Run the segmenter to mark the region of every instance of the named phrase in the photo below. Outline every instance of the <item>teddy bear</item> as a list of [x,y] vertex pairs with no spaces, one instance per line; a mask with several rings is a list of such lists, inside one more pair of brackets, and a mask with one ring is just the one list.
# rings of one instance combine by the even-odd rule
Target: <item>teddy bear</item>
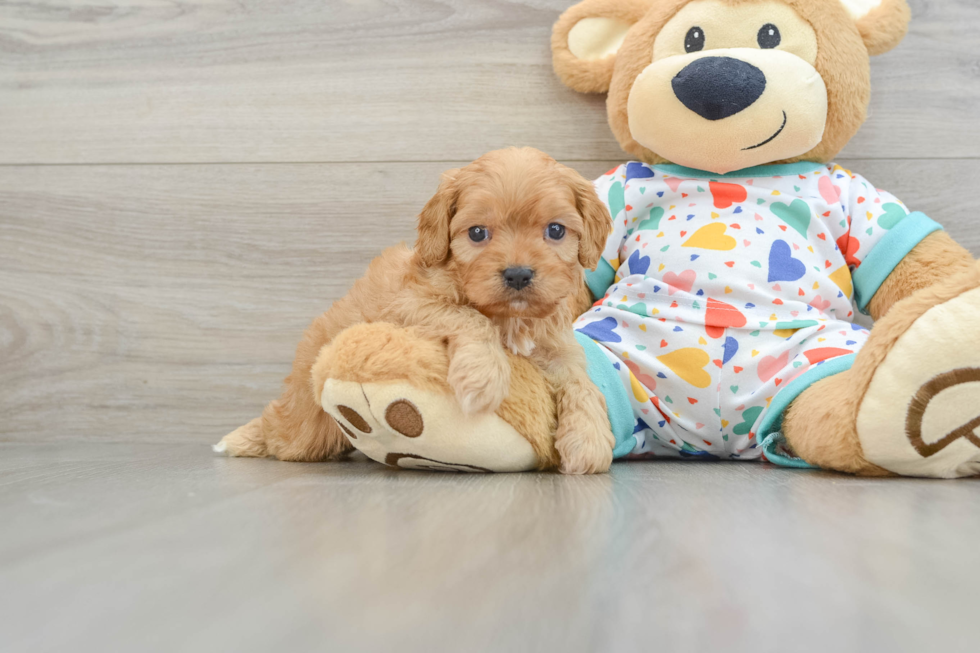
[[[870,93],[870,57],[894,48],[905,36],[911,12],[905,0],[583,0],[564,13],[553,28],[553,68],[563,83],[581,93],[606,93],[609,124],[622,149],[634,158],[597,179],[594,186],[613,217],[602,261],[585,278],[596,304],[575,322],[576,337],[585,351],[591,378],[605,398],[617,459],[665,458],[763,460],[787,467],[818,468],[865,476],[963,477],[980,474],[980,333],[980,271],[972,256],[929,217],[906,207],[898,198],[832,161],[865,121]],[[369,324],[351,328],[330,344],[323,368],[313,370],[325,410],[349,432],[349,444],[375,460],[395,467],[473,471],[520,471],[555,468],[553,394],[539,369],[513,355],[511,396],[495,414],[466,415],[445,383],[449,357],[444,346],[390,325]],[[857,310],[876,320],[871,330],[854,323]]]

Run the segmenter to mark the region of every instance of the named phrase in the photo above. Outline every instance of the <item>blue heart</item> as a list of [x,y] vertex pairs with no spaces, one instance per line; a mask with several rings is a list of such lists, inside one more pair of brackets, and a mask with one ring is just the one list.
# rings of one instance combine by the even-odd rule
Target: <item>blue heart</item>
[[738,214],[742,213],[742,208],[741,206],[737,206],[734,211],[734,214]]
[[703,289],[699,289],[697,293],[696,292],[697,296],[703,296],[704,294],[704,293]]
[[662,379],[666,379],[667,377],[664,373],[660,372],[658,372],[657,375],[657,377]]
[[622,342],[622,338],[615,332],[618,322],[616,318],[608,317],[600,321],[593,322],[577,330],[597,342],[605,342],[618,343]]
[[675,332],[680,332],[684,330],[681,327],[677,326],[675,326],[673,330]]
[[657,193],[658,197],[662,198],[664,194],[664,191],[661,191]]
[[626,180],[628,182],[633,179],[647,179],[652,178],[655,176],[652,170],[647,166],[641,163],[635,162],[627,163]]
[[649,269],[651,262],[650,257],[641,257],[638,250],[633,252],[628,261],[630,272],[633,275],[645,275]]
[[692,254],[691,259],[692,262],[696,260],[701,256],[699,255],[693,255]]
[[769,274],[768,279],[769,283],[780,281],[797,281],[806,275],[806,266],[799,260],[792,258],[790,245],[784,241],[778,240],[773,243],[769,257]]
[[751,303],[749,303],[745,305],[746,309],[750,309],[755,308],[755,305]]
[[760,228],[757,228],[756,230],[758,235],[764,235],[765,232]]
[[739,348],[737,340],[732,337],[727,337],[724,346],[724,351],[723,364],[727,364],[737,352]]
[[661,287],[659,286],[654,286],[654,291],[655,293],[659,293],[661,289]]

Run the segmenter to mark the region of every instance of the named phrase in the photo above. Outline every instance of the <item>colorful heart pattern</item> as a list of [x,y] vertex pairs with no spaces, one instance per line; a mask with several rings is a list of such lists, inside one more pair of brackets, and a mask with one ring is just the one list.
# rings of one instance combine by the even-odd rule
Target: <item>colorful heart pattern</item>
[[605,286],[606,292],[575,327],[603,348],[628,397],[634,416],[634,457],[667,456],[750,459],[760,456],[755,431],[782,390],[832,360],[858,352],[869,333],[853,323],[854,271],[890,232],[908,234],[912,229],[896,229],[902,221],[917,219],[897,199],[837,165],[795,164],[793,172],[771,177],[683,177],[670,174],[671,169],[635,162],[620,166],[595,182],[598,194],[606,202],[613,220],[601,268],[589,283],[595,292]]

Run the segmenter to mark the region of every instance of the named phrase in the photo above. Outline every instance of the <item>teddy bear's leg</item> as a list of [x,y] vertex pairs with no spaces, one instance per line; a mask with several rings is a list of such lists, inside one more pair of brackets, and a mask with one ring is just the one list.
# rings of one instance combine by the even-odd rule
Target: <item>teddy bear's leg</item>
[[556,468],[559,460],[554,444],[556,407],[544,374],[524,358],[511,356],[511,393],[496,413],[468,415],[462,411],[447,381],[449,358],[445,343],[422,338],[415,330],[381,323],[357,325],[346,330],[322,350],[313,369],[313,385],[326,411],[335,418],[350,444],[378,462],[403,468],[506,472]]
[[899,301],[875,326],[850,369],[815,383],[792,403],[783,421],[783,433],[794,452],[809,463],[825,468],[862,475],[899,475],[950,478],[980,474],[980,439],[974,430],[980,428],[980,304],[980,270],[975,264],[968,270]]

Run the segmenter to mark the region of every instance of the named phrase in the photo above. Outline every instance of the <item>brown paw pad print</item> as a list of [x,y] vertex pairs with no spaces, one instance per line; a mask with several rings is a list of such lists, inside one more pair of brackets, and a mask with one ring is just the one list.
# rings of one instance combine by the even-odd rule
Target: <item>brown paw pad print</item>
[[424,422],[421,414],[414,404],[407,400],[402,399],[391,403],[387,408],[385,412],[385,419],[390,427],[395,431],[408,438],[416,438],[422,435],[424,428]]
[[934,442],[927,443],[923,435],[923,423],[926,411],[931,401],[942,392],[959,385],[980,382],[980,368],[962,368],[937,376],[921,387],[911,403],[907,414],[906,431],[911,444],[922,457],[928,458],[938,453],[958,440],[964,439],[980,449],[980,439],[974,432],[980,425],[980,416],[975,417]]
[[[372,429],[365,419],[356,411],[346,406],[336,406],[339,413],[356,429],[364,434],[368,434],[372,433]],[[358,439],[356,435],[342,423],[338,423],[342,430],[353,439]]]

